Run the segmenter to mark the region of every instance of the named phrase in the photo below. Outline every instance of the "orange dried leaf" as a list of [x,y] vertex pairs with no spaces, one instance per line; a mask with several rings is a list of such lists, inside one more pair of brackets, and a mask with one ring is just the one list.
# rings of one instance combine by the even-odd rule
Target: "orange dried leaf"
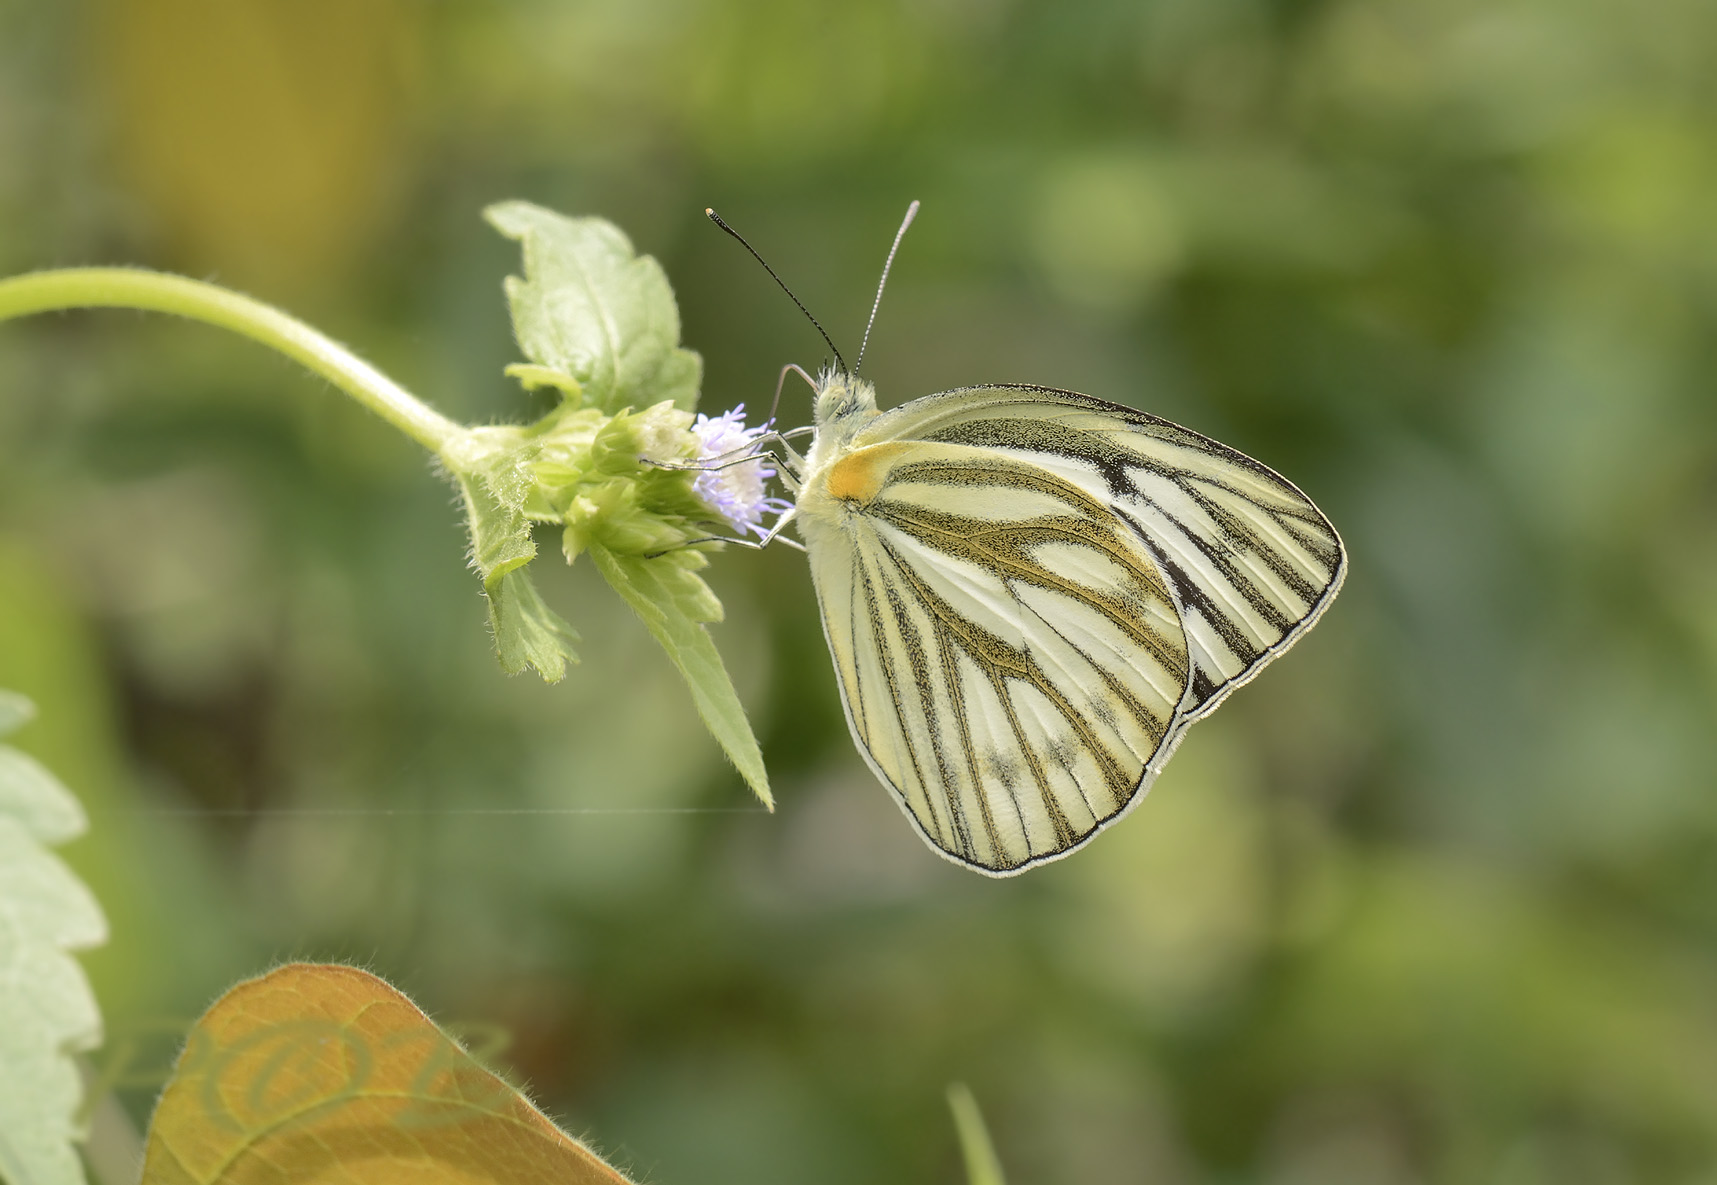
[[288,1185],[362,1182],[369,1185],[628,1185],[625,1178],[553,1124],[520,1093],[479,1065],[405,996],[377,977],[351,967],[293,963],[231,989],[195,1025],[154,1115],[148,1139],[142,1185]]

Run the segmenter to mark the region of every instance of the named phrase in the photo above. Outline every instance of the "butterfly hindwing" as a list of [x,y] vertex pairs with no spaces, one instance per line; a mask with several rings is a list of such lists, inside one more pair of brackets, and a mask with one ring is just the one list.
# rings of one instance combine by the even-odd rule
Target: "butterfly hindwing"
[[[799,500],[799,513],[850,726],[869,762],[932,843],[961,862],[991,872],[1010,872],[1070,850],[1127,809],[1172,747],[1194,673],[1176,599],[1140,533],[1105,501],[1047,466],[984,446],[883,438],[854,448]],[[830,496],[862,485],[864,498]]]

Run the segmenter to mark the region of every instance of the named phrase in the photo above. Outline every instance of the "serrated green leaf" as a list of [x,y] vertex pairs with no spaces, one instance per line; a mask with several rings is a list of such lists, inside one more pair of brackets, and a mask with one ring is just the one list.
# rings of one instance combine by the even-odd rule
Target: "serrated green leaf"
[[[760,749],[730,678],[703,621],[719,619],[720,606],[701,579],[671,556],[649,557],[618,555],[599,545],[590,547],[590,555],[607,581],[635,610],[684,678],[705,725],[764,805],[773,811],[773,802]],[[697,553],[675,553],[694,558]]]
[[487,584],[505,574],[528,563],[537,553],[530,520],[521,507],[505,505],[494,497],[489,487],[478,478],[461,476],[459,483],[461,494],[466,506],[468,525],[472,539],[471,562]]
[[467,512],[467,519],[472,538],[472,562],[486,582],[529,561],[537,554],[525,505],[536,485],[531,463],[535,458],[534,446],[523,427],[509,426],[466,429],[442,449],[442,458],[457,481]]
[[471,428],[443,451],[443,459],[454,473],[465,505],[472,542],[472,564],[482,577],[498,657],[505,671],[514,675],[531,666],[549,683],[563,678],[567,661],[577,662],[577,633],[546,605],[524,567],[538,554],[526,505],[537,489],[531,466],[539,451],[525,428]]
[[[637,256],[630,241],[616,226],[600,218],[570,218],[528,203],[513,201],[489,207],[484,215],[500,232],[524,245],[525,277],[508,277],[505,285],[518,344],[533,364],[574,378],[584,404],[611,413],[630,406],[645,407],[669,398],[686,411],[694,407],[701,374],[700,356],[679,346],[680,324],[672,289],[654,258]],[[530,373],[539,386],[545,378],[539,371]]]
[[[100,1044],[102,1031],[99,1012],[83,972],[69,952],[105,942],[107,925],[92,894],[44,844],[71,838],[85,829],[82,809],[56,779],[32,759],[6,746],[0,746],[0,1178],[12,1185],[81,1185],[85,1177],[72,1144],[78,1135],[75,1118],[83,1090],[71,1054]],[[28,701],[9,693],[0,693],[15,722],[28,718]]]
[[1002,1168],[990,1138],[979,1107],[969,1088],[963,1083],[953,1083],[946,1090],[967,1172],[969,1185],[1005,1185]]
[[553,683],[564,677],[567,662],[578,663],[576,647],[579,640],[575,630],[545,603],[529,574],[521,567],[500,574],[487,588],[491,623],[499,659],[508,674],[518,674],[528,666],[537,670],[545,681]]

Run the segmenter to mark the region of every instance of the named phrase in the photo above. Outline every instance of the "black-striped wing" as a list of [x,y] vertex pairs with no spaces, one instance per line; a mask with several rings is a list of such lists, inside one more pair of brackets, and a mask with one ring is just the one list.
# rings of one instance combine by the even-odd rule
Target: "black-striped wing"
[[1341,580],[1344,559],[1333,527],[1291,484],[1239,453],[1160,419],[1073,393],[1026,387],[990,387],[932,395],[877,418],[802,492],[797,507],[851,730],[867,760],[934,846],[972,868],[1005,875],[1073,850],[1139,800],[1189,724],[1291,643],[1327,604]]
[[853,452],[841,464],[882,467],[875,494],[861,507],[805,492],[798,509],[850,726],[869,762],[935,846],[972,867],[1003,874],[1070,850],[1123,811],[1151,776],[1153,758],[1167,751],[1191,672],[1176,605],[1146,547],[1106,505],[1043,467],[1016,462],[986,449],[930,443],[904,443]]
[[1155,416],[1080,394],[1030,385],[967,388],[925,397],[878,418],[856,444],[878,439],[909,439],[965,445],[1050,469],[1110,506],[1143,540],[1171,586],[1180,607],[1195,674],[1187,711],[1193,719],[1206,713],[1309,629],[1338,591],[1346,572],[1340,537],[1327,519],[1299,489],[1272,470],[1227,446]]

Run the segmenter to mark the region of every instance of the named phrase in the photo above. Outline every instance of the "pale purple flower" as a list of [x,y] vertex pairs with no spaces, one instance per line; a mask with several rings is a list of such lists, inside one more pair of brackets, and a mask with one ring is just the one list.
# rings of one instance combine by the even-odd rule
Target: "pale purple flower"
[[698,414],[691,430],[700,442],[699,462],[727,462],[723,467],[706,469],[695,477],[693,489],[708,505],[743,534],[749,532],[762,536],[767,533],[761,522],[764,515],[782,513],[791,508],[790,503],[767,496],[767,482],[776,475],[776,470],[767,464],[762,453],[757,459],[736,464],[731,463],[769,430],[768,423],[751,429],[744,423],[744,408],[742,404],[716,418]]

